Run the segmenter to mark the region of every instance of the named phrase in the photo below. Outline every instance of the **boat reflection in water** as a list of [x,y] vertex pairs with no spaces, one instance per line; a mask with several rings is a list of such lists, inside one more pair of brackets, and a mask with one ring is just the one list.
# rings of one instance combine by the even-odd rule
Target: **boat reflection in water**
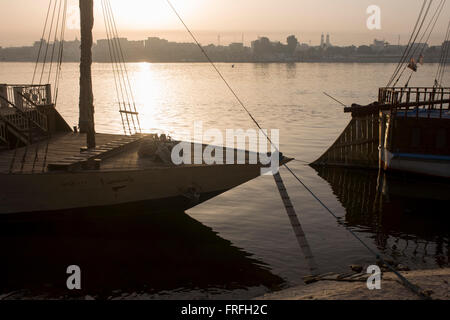
[[[241,295],[259,295],[284,285],[283,279],[271,273],[267,266],[219,236],[210,228],[193,219],[183,212],[151,212],[135,206],[114,208],[104,212],[88,210],[56,215],[19,217],[0,217],[0,249],[2,256],[0,267],[0,298],[82,298],[88,295],[98,299],[119,298],[211,298],[232,297],[235,292]],[[81,290],[69,291],[66,286],[67,275],[66,270],[69,265],[78,265],[81,269]]]
[[450,203],[450,184],[446,181],[397,173],[388,173],[369,170],[350,169],[341,167],[314,167],[319,176],[329,183],[334,193],[346,211],[344,223],[349,226],[363,232],[371,234],[378,249],[395,260],[413,268],[443,266],[449,265],[450,251],[450,217],[449,213]]

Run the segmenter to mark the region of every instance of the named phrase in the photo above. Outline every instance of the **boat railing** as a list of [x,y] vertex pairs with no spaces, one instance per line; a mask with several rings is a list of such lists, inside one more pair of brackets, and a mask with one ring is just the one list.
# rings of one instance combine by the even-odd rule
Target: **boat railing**
[[31,100],[26,96],[19,94],[19,95],[23,100],[22,105],[27,107],[23,107],[22,111],[24,111],[28,119],[29,118],[30,119],[45,132],[48,131],[48,118],[46,114],[42,112],[39,111],[39,106],[37,105]]
[[386,87],[379,89],[379,93],[378,106],[387,106],[382,108],[382,109],[391,111],[398,116],[411,117],[444,118],[450,118],[450,87]]
[[[30,108],[31,106],[25,103],[23,97],[25,97],[35,105],[40,106],[45,106],[52,105],[51,86],[50,84],[40,85],[32,85],[16,84],[12,85],[4,84],[0,84],[0,94],[8,100],[19,108]],[[5,107],[4,102],[0,106]]]
[[49,85],[0,85],[0,112],[10,120],[17,127],[22,130],[28,129],[28,120],[30,120],[44,132],[48,131],[48,122],[47,115],[40,109],[47,106],[52,106],[51,101],[51,86]]
[[[30,128],[31,128],[30,124],[31,120],[27,119],[19,113],[12,113],[8,115],[3,115],[5,114],[0,113],[0,138],[4,143],[9,144],[8,132],[11,132],[16,138],[20,140],[24,143],[27,144],[31,142],[32,138],[30,135]],[[4,99],[1,95],[0,100]]]

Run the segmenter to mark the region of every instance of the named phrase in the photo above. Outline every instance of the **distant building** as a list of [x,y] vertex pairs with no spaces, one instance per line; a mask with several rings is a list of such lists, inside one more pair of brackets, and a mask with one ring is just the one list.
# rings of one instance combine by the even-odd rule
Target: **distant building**
[[374,39],[373,43],[370,47],[376,52],[378,52],[384,50],[385,47],[389,45],[385,40],[380,40]]
[[169,41],[164,39],[160,39],[159,37],[148,37],[146,41],[145,39],[144,45],[146,49],[155,48],[159,48],[165,46],[169,43]]
[[297,46],[296,51],[298,52],[302,52],[306,51],[311,47],[306,43],[298,43]]
[[330,35],[328,34],[327,33],[326,40],[326,46],[327,48],[331,47],[330,39]]
[[320,46],[322,48],[326,47],[325,46],[324,35],[322,32]]
[[239,53],[243,51],[244,51],[244,47],[243,43],[231,43],[230,45],[229,43],[229,48],[231,53]]

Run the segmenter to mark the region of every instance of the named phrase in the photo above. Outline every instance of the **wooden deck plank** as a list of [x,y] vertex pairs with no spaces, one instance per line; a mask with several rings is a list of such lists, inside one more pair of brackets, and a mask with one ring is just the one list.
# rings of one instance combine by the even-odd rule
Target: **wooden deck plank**
[[12,173],[22,173],[41,172],[48,164],[65,162],[67,163],[85,161],[93,157],[97,157],[107,153],[112,153],[114,151],[137,141],[138,137],[110,134],[97,134],[96,138],[98,149],[92,151],[80,152],[80,148],[86,145],[85,135],[77,133],[67,133],[52,137],[47,141],[42,141],[29,146],[20,148],[16,150],[8,150],[0,153],[0,173],[9,173],[12,164]]

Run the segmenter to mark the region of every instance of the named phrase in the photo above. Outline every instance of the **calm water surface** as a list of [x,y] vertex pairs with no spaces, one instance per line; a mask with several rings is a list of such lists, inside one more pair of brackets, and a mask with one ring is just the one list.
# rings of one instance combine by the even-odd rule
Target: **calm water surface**
[[[8,279],[0,293],[30,297],[64,296],[65,275],[62,271],[60,284],[55,273],[75,257],[86,266],[86,288],[83,294],[103,298],[250,298],[278,288],[302,283],[302,278],[308,271],[272,177],[263,176],[185,212],[149,213],[143,208],[130,208],[111,213],[83,213],[68,217],[51,217],[29,221],[2,221],[2,245],[8,260],[2,262]],[[429,268],[449,265],[449,186],[443,183],[400,176],[378,176],[377,172],[330,169],[317,171],[304,163],[315,160],[330,146],[349,121],[350,115],[344,114],[341,107],[321,93],[326,91],[345,103],[369,103],[376,100],[378,87],[385,85],[394,68],[394,64],[236,64],[233,69],[230,64],[218,64],[219,68],[263,128],[280,129],[280,142],[282,153],[303,161],[292,162],[291,166],[317,194],[341,219],[336,222],[283,168],[281,171],[321,272],[347,271],[349,264],[372,264],[375,260],[342,226],[349,226],[373,248],[411,268]],[[189,137],[195,121],[203,121],[203,129],[254,128],[253,124],[208,64],[154,64],[128,64],[143,129],[150,132],[165,132],[177,137]],[[122,133],[111,66],[107,64],[93,64],[93,75],[97,132]],[[78,115],[78,64],[64,64],[57,108],[71,126],[76,124]],[[30,83],[33,68],[31,63],[0,63],[0,83]],[[438,65],[424,65],[411,81],[410,86],[430,86]],[[24,278],[20,272],[26,264],[39,262],[35,272]]]

